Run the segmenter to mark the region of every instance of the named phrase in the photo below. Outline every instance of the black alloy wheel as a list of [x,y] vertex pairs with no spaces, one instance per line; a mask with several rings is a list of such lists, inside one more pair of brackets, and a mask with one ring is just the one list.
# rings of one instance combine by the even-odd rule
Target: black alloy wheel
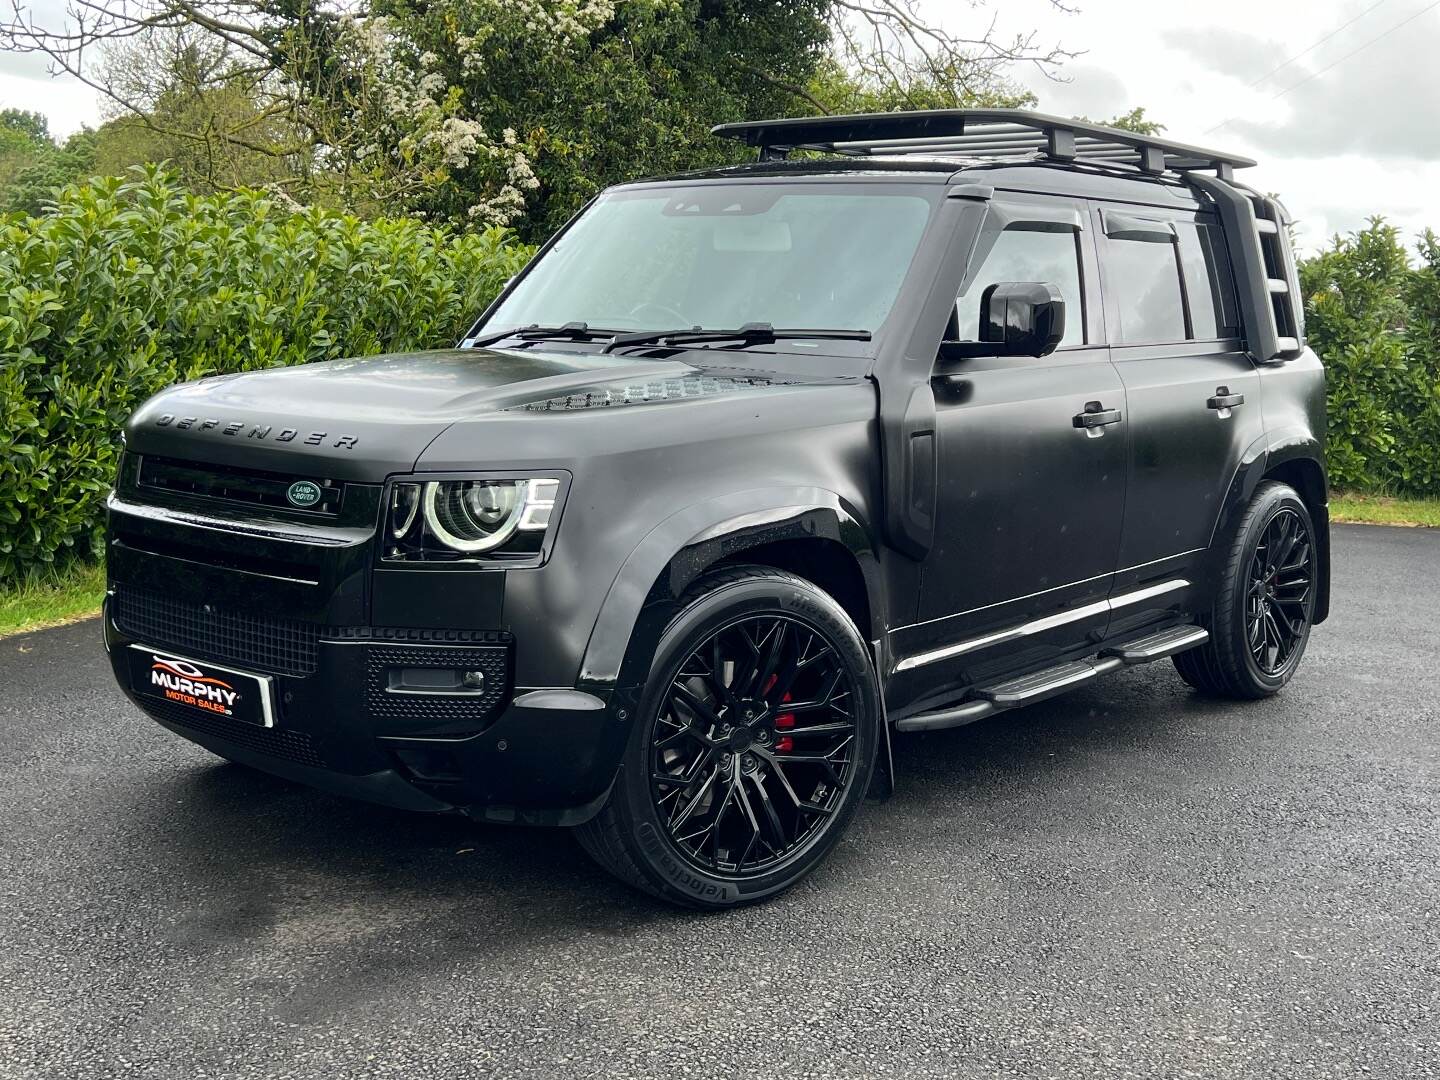
[[709,871],[744,877],[765,871],[802,847],[834,811],[855,775],[854,684],[836,652],[813,627],[788,615],[759,615],[737,620],[709,636],[685,660],[673,680],[653,728],[650,783],[656,808],[672,843],[693,866]]
[[1309,639],[1317,594],[1319,559],[1314,526],[1308,508],[1294,489],[1280,481],[1262,481],[1237,523],[1211,608],[1200,620],[1210,633],[1209,642],[1174,656],[1175,666],[1187,683],[1206,694],[1243,699],[1259,699],[1275,693],[1287,683],[1299,666]]
[[775,896],[812,872],[836,845],[864,799],[877,755],[882,722],[878,679],[864,638],[843,606],[813,583],[772,567],[733,566],[710,573],[688,589],[655,648],[641,706],[611,795],[596,817],[575,830],[581,845],[604,867],[630,884],[674,903],[708,909],[727,908]]
[[1293,509],[1285,507],[1270,519],[1251,559],[1246,614],[1249,647],[1257,668],[1266,676],[1277,677],[1282,673],[1305,639],[1313,607],[1314,563],[1314,546],[1308,523]]

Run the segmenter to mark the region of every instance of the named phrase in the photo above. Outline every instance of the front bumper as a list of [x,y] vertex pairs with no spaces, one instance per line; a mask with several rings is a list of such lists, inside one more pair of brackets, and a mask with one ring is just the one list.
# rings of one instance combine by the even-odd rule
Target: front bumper
[[[381,488],[377,484],[345,483],[334,508],[323,514],[245,502],[260,474],[211,465],[204,494],[142,481],[142,461],[127,453],[108,510],[105,633],[115,677],[132,701],[166,728],[229,758],[324,789],[408,809],[464,812],[487,820],[563,824],[582,821],[597,809],[612,784],[627,734],[609,684],[574,688],[587,620],[536,598],[539,575],[559,576],[550,593],[564,595],[571,575],[563,563],[546,570],[398,568],[382,564],[374,554]],[[273,727],[131,692],[132,643],[202,665],[271,678]],[[478,687],[446,680],[479,672]]]
[[[232,760],[335,793],[410,810],[465,813],[487,821],[556,825],[577,824],[595,814],[607,796],[623,746],[624,732],[609,708],[607,692],[581,693],[571,690],[516,691],[509,683],[514,643],[498,632],[453,633],[442,643],[414,641],[415,632],[362,627],[338,640],[334,628],[324,628],[307,647],[265,638],[273,653],[248,667],[274,680],[275,725],[269,728],[132,693],[124,654],[132,643],[160,649],[197,661],[243,666],[224,624],[194,624],[186,607],[164,608],[168,620],[147,622],[123,583],[105,597],[105,639],[115,677],[131,701],[167,729]],[[480,669],[487,673],[487,694],[456,709],[450,700],[388,691],[386,672],[431,665]]]

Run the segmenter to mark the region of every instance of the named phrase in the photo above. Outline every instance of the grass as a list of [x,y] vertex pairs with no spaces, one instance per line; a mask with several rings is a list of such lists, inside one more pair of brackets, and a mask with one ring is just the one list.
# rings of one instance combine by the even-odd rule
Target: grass
[[1440,499],[1409,499],[1378,495],[1346,493],[1332,493],[1330,507],[1332,520],[1337,522],[1429,527],[1440,527]]
[[105,576],[102,564],[77,563],[63,570],[48,572],[17,584],[7,582],[0,585],[0,638],[91,617],[98,612],[104,590]]

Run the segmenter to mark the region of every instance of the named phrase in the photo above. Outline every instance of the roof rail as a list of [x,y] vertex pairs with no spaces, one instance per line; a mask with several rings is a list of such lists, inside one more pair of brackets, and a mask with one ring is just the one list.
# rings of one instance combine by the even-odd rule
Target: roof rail
[[949,109],[780,119],[717,125],[711,134],[738,139],[760,149],[761,160],[781,160],[794,150],[811,150],[851,156],[905,155],[956,156],[986,160],[1011,160],[1038,156],[1053,161],[1133,166],[1147,175],[1212,169],[1223,181],[1233,179],[1233,169],[1255,166],[1253,159],[1105,126],[1018,109]]

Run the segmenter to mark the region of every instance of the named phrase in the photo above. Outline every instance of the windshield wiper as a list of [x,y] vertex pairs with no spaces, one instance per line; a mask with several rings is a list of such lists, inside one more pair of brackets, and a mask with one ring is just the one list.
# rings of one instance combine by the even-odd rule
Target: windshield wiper
[[618,331],[590,327],[583,320],[556,326],[545,326],[533,324],[477,336],[469,340],[469,347],[484,347],[512,337],[524,340],[554,340],[587,341],[614,336]]
[[873,335],[865,330],[777,328],[768,323],[752,322],[732,330],[694,328],[618,333],[605,345],[602,352],[609,353],[621,347],[652,344],[673,345],[736,340],[746,345],[771,343],[783,339],[830,339],[868,341]]

